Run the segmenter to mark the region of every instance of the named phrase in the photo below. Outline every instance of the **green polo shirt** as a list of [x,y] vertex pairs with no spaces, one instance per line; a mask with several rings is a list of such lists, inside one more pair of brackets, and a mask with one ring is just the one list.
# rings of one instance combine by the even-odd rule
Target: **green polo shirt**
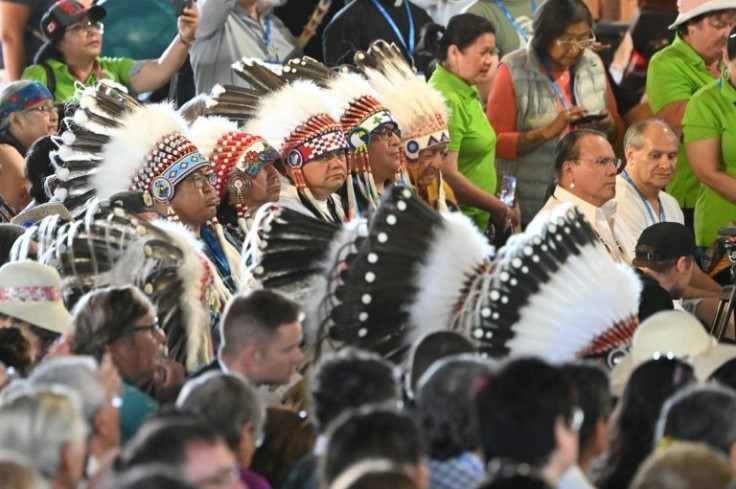
[[[129,88],[130,72],[138,61],[127,58],[114,58],[100,57],[96,59],[102,74],[102,78],[119,83]],[[50,58],[45,61],[54,73],[55,85],[54,97],[56,102],[64,102],[74,95],[76,78],[70,73],[67,65],[55,59]],[[47,73],[41,65],[35,64],[26,68],[22,75],[22,79],[39,81],[48,87]],[[97,70],[93,69],[86,80],[85,85],[93,85],[98,81]]]
[[[437,68],[428,83],[443,95],[449,108],[448,126],[450,135],[448,150],[458,152],[458,167],[460,172],[477,186],[490,194],[495,194],[497,181],[494,163],[497,137],[482,108],[476,87],[470,85],[438,64]],[[483,232],[486,228],[491,214],[487,211],[465,205],[460,205],[462,212],[472,218],[476,224]]]
[[[690,99],[694,93],[717,78],[707,69],[704,60],[677,34],[674,42],[654,55],[651,60],[648,68],[646,86],[646,94],[652,110],[655,115],[670,103]],[[674,197],[682,208],[694,208],[699,189],[699,181],[692,171],[685,150],[684,144],[680,143],[678,154],[678,161],[674,176],[666,190]]]
[[[683,120],[684,144],[705,139],[720,138],[720,169],[732,178],[736,178],[736,91],[730,82],[720,79],[710,83],[696,93],[689,102]],[[694,219],[696,242],[698,246],[708,247],[716,240],[718,228],[731,225],[736,219],[736,205],[723,198],[708,186],[700,184],[695,210]]]

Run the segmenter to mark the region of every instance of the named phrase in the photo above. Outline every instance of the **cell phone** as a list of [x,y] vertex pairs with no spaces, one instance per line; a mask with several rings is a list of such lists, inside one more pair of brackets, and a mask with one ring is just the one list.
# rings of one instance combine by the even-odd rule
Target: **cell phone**
[[501,201],[509,207],[513,207],[515,202],[515,193],[516,189],[517,179],[514,175],[504,174],[502,180],[502,184],[500,193],[499,197]]
[[182,15],[184,8],[187,8],[192,6],[192,0],[170,0],[172,4],[174,7],[176,14],[177,17],[181,15]]
[[582,117],[578,119],[571,122],[571,125],[582,125],[590,123],[599,121],[605,119],[607,116],[604,114],[591,114]]

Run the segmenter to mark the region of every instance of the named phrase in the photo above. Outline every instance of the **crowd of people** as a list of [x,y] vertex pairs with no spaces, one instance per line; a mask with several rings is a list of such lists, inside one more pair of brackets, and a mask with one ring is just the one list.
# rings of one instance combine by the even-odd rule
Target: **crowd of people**
[[[736,0],[642,1],[641,12],[621,46],[628,64],[622,79],[603,54],[614,48],[596,39],[595,15],[584,0],[352,0],[336,7],[328,0],[309,1],[313,11],[274,0],[181,0],[149,13],[120,7],[120,0],[0,0],[0,38],[5,69],[0,94],[0,488],[20,488],[474,489],[479,488],[640,489],[736,487],[736,338],[733,313],[734,247],[736,209],[730,132],[736,115]],[[640,26],[653,12],[669,19],[669,31],[643,33]],[[160,23],[159,47],[140,33]],[[105,54],[107,24],[115,41],[114,55]]]

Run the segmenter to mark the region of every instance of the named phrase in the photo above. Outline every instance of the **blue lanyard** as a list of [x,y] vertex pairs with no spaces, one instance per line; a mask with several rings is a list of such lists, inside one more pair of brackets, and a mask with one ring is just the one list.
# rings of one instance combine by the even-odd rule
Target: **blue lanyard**
[[572,107],[568,103],[561,89],[553,76],[549,63],[545,55],[539,59],[540,60],[549,80],[550,80],[558,98],[566,111],[577,105],[574,87],[575,75],[575,70],[573,66],[569,67],[570,86],[572,101]]
[[[271,17],[270,13],[265,16],[264,24],[265,22],[265,32],[266,52],[268,57],[268,61],[278,61],[278,54],[274,52],[272,53],[273,42],[272,35],[272,26]],[[273,55],[273,59],[269,59],[272,57]]]
[[403,0],[407,14],[409,25],[409,32],[408,45],[402,36],[401,32],[394,21],[383,6],[376,0],[372,0],[373,4],[376,6],[393,30],[396,36],[407,52],[413,64],[414,59],[415,37],[414,25],[408,0]]
[[653,223],[666,222],[666,217],[662,203],[660,198],[658,195],[658,201],[660,213],[660,221],[656,220],[651,206],[643,193],[633,181],[625,170],[621,175],[628,183],[632,185],[643,202],[648,213]]
[[231,276],[231,269],[225,254],[218,241],[217,237],[212,235],[210,230],[206,226],[201,226],[200,231],[203,240],[210,250],[217,266],[220,270],[224,272],[223,282],[225,282],[225,277],[230,278]]
[[[511,14],[503,3],[499,0],[494,0],[495,5],[498,7],[507,19],[524,40],[528,42],[529,41],[529,37],[522,27],[518,23]],[[532,11],[532,15],[536,9],[536,4],[534,0],[532,0],[531,3]]]

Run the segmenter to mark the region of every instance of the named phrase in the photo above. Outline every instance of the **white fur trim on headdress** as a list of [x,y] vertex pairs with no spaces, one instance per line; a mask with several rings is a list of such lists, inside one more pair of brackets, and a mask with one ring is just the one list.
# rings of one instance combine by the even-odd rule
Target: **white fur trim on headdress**
[[105,145],[102,155],[102,160],[99,170],[93,177],[93,183],[100,198],[106,198],[119,192],[126,191],[131,188],[133,179],[147,164],[146,158],[159,140],[165,136],[174,133],[184,133],[186,129],[186,122],[174,109],[172,105],[164,103],[146,106],[138,109],[123,118],[121,122],[121,127],[113,132],[109,143]]

